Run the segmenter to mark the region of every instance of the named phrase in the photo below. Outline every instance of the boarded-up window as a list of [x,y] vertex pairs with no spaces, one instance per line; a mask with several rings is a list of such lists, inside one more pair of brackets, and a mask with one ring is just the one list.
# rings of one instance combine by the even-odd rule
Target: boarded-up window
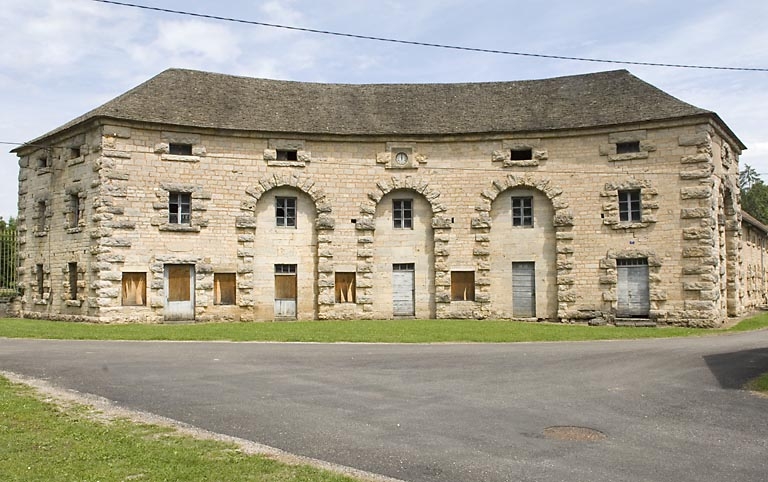
[[474,301],[475,297],[475,290],[474,271],[451,271],[451,297],[452,301]]
[[336,303],[356,303],[356,273],[352,272],[337,272],[335,275],[335,299]]
[[275,267],[275,299],[296,299],[297,295],[296,270],[296,265],[278,264]]
[[122,275],[122,305],[127,306],[142,306],[146,305],[146,274],[139,272],[124,272]]
[[77,262],[69,262],[68,265],[69,298],[71,300],[77,300],[78,292],[78,277]]
[[236,302],[236,273],[214,273],[214,304],[219,305],[234,305]]
[[189,265],[167,265],[168,271],[168,284],[169,288],[168,299],[169,302],[182,301],[187,301],[191,300],[190,286],[191,280],[191,271]]

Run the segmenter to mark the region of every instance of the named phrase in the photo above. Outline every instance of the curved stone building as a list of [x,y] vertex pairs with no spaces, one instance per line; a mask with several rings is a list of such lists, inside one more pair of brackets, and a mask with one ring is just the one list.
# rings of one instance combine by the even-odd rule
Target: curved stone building
[[[92,111],[14,150],[20,158],[19,218],[22,259],[20,278],[24,291],[19,307],[23,316],[108,322],[397,318],[489,318],[715,326],[746,309],[738,181],[738,156],[745,146],[716,114],[680,101],[624,71],[517,82],[405,85],[342,85],[277,81],[171,69]],[[748,299],[765,298],[752,291]]]

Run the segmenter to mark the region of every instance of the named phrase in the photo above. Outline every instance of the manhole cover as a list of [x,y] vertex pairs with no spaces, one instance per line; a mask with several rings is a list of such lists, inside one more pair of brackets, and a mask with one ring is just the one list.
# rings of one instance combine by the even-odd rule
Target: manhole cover
[[598,430],[586,427],[572,426],[553,426],[544,429],[543,434],[545,438],[556,440],[573,441],[596,441],[605,439],[606,435]]

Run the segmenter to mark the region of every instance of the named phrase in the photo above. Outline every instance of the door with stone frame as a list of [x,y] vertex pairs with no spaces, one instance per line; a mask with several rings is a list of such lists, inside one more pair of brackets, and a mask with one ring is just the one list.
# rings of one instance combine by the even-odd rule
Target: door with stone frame
[[165,295],[164,318],[167,321],[193,321],[195,318],[195,302],[194,298],[195,288],[195,266],[187,264],[166,264],[164,267],[164,283]]
[[415,316],[415,263],[397,263],[393,265],[392,281],[393,305],[393,315],[397,317]]
[[618,279],[617,288],[617,305],[616,316],[622,318],[648,318],[650,309],[649,292],[649,276],[648,263],[646,258],[633,258],[629,259],[617,259],[617,275]]
[[512,262],[512,290],[513,316],[521,318],[532,318],[536,317],[536,297],[535,274],[535,262]]
[[274,282],[275,291],[274,304],[274,316],[275,320],[295,320],[297,316],[297,273],[295,264],[275,264]]

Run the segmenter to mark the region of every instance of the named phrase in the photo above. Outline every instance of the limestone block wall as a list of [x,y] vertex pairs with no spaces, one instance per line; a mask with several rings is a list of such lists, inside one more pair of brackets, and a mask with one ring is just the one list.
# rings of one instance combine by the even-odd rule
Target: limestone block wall
[[[79,143],[79,161],[58,159],[59,170],[33,167],[40,152],[27,152],[20,160],[20,219],[24,234],[24,310],[29,316],[80,317],[109,322],[163,322],[165,294],[163,265],[194,264],[195,320],[274,320],[274,265],[296,264],[298,285],[298,318],[392,318],[392,264],[413,262],[416,267],[417,318],[510,318],[511,262],[536,261],[537,318],[569,321],[615,318],[618,300],[617,260],[641,258],[647,261],[650,308],[648,317],[660,323],[711,326],[740,311],[756,293],[745,294],[737,183],[737,153],[711,124],[675,122],[516,136],[456,136],[448,138],[354,137],[214,131],[191,128],[111,123],[57,142],[62,146]],[[511,194],[533,197],[535,222],[532,229],[509,229]],[[122,295],[123,273],[146,274],[146,304],[128,307]],[[391,214],[393,198],[414,199],[414,229],[393,230]],[[451,271],[474,271],[474,300],[451,301]],[[275,227],[275,197],[292,196],[298,200],[296,228]],[[216,305],[214,279],[218,272],[236,275],[236,304]],[[622,191],[640,191],[642,218],[628,222],[620,220],[618,200]],[[190,221],[184,224],[169,222],[169,195],[181,192],[191,196]],[[335,300],[336,273],[355,273],[355,302]],[[61,300],[68,287],[68,262],[82,270],[77,300]],[[73,196],[80,198],[79,226],[68,226]],[[617,144],[637,142],[639,151],[618,154]],[[171,144],[191,145],[187,155],[171,154]],[[42,264],[42,295],[37,299],[37,264]],[[284,150],[296,151],[289,160],[277,155]],[[530,152],[531,159],[519,160],[520,152]]]
[[741,230],[742,240],[742,266],[740,280],[742,291],[740,295],[741,303],[745,310],[754,310],[768,305],[768,277],[766,277],[766,268],[768,264],[768,235],[762,226],[756,226],[750,222],[743,221]]

